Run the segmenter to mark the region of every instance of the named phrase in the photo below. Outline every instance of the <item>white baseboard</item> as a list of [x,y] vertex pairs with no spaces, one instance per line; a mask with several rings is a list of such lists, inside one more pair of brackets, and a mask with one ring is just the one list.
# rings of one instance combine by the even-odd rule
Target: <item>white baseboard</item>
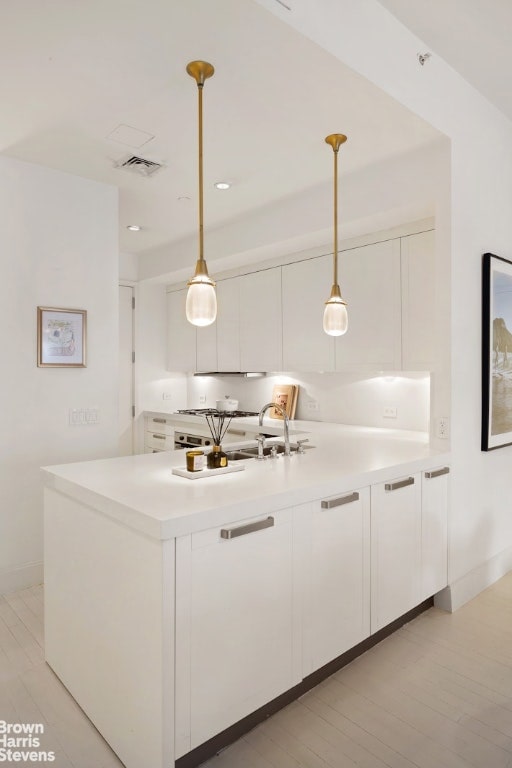
[[508,572],[512,570],[512,547],[509,547],[450,584],[434,596],[434,605],[449,612],[453,612],[504,576]]
[[0,570],[0,594],[5,594],[43,583],[43,562],[41,562],[29,563],[10,569]]

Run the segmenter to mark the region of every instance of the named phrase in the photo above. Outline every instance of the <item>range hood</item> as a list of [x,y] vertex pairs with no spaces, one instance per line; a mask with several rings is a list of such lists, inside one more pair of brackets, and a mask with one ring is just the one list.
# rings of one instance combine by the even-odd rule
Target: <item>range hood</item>
[[213,371],[211,372],[198,372],[194,373],[194,376],[230,377],[253,378],[265,377],[267,375],[266,372],[236,372],[230,371],[226,372],[218,371]]

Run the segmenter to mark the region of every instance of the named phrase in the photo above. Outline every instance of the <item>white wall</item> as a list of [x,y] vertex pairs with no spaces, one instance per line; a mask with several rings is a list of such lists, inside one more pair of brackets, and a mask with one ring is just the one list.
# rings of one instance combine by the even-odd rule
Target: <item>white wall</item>
[[137,254],[122,252],[119,255],[119,278],[120,282],[127,282],[129,283],[138,281],[138,258]]
[[[228,394],[238,399],[240,410],[259,411],[263,405],[272,400],[273,385],[287,383],[300,385],[299,394],[295,418],[313,421],[324,421],[365,426],[422,431],[429,431],[429,401],[430,380],[427,373],[411,373],[385,376],[376,374],[306,373],[278,373],[255,379],[245,379],[237,377],[188,377],[188,407],[215,407],[215,401]],[[397,417],[391,419],[383,416],[384,406],[397,406]],[[312,400],[318,404],[318,411],[310,411],[307,404]],[[204,404],[200,401],[201,395],[207,399]]]
[[[2,276],[0,283],[0,311],[2,315],[2,375],[0,379],[0,401],[2,405],[2,427],[0,431],[0,592],[36,583],[42,579],[42,491],[39,466],[113,455],[117,452],[118,242],[117,189],[34,165],[0,156],[0,207],[2,214],[0,245]],[[38,305],[85,309],[88,313],[87,340],[87,369],[38,369],[36,362],[36,309]],[[96,426],[76,427],[69,426],[69,408],[98,407],[101,421]]]
[[[375,0],[356,3],[351,0],[317,0],[314,4],[297,0],[292,14],[271,0],[256,1],[326,49],[447,135],[452,143],[451,188],[451,211],[442,234],[446,239],[451,236],[451,345],[453,352],[451,368],[452,432],[452,497],[450,531],[449,575],[455,593],[459,584],[465,584],[464,599],[484,587],[489,578],[495,578],[500,569],[484,569],[481,564],[499,561],[504,569],[512,564],[512,517],[508,504],[512,496],[511,447],[485,454],[480,451],[481,387],[481,254],[487,250],[509,258],[512,254],[512,124],[435,54],[424,67],[418,65],[417,52],[428,49]],[[437,217],[436,230],[440,232],[440,223]]]

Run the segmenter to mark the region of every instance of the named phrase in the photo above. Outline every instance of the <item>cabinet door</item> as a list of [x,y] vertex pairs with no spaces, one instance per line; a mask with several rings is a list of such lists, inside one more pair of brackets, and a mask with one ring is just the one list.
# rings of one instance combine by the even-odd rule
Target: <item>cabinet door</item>
[[241,369],[245,371],[282,371],[282,315],[281,292],[281,268],[278,267],[246,275],[240,277],[240,325]]
[[212,324],[204,327],[197,327],[196,332],[196,342],[197,346],[196,359],[196,372],[213,372],[218,370],[217,355],[217,332],[216,321]]
[[182,290],[167,293],[167,366],[169,371],[186,372],[192,372],[196,370],[196,328],[187,321],[185,310],[187,290]]
[[348,304],[349,327],[345,335],[336,338],[336,371],[363,370],[393,370],[401,368],[401,288],[400,265],[400,239],[395,239],[345,251],[339,255],[341,293]]
[[[294,674],[293,648],[294,636],[292,537],[292,510],[282,510],[271,515],[194,534],[177,541],[177,583],[176,710],[177,756],[197,746],[266,703],[298,682],[301,674]],[[229,530],[234,538],[223,538],[222,530]],[[258,530],[247,527],[254,523],[265,526]]]
[[423,473],[422,478],[422,573],[421,600],[426,599],[447,586],[447,549],[448,545],[447,534],[449,467],[440,467]]
[[225,372],[237,372],[242,370],[240,358],[240,278],[236,277],[217,282],[218,315],[216,324],[217,336],[217,353],[218,371]]
[[326,334],[323,329],[323,315],[325,303],[329,296],[332,282],[332,255],[327,255],[288,265],[282,268],[283,334],[283,371],[334,371],[334,338]]
[[403,352],[402,369],[407,370],[429,370],[433,367],[434,353],[434,343],[436,330],[435,313],[436,309],[435,298],[435,231],[429,231],[401,238],[402,292],[402,338]]
[[370,523],[369,488],[364,488],[354,492],[341,494],[312,505],[308,538],[311,546],[310,575],[308,580],[310,585],[304,622],[304,676],[311,673],[369,636],[370,632]]
[[371,629],[372,633],[382,628],[414,607],[421,602],[421,479],[418,474],[406,477],[401,477],[371,487]]

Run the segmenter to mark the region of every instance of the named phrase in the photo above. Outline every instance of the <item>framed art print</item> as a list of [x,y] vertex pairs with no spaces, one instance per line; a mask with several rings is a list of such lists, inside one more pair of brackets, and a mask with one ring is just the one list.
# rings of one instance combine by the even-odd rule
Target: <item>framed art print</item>
[[86,367],[86,326],[87,312],[83,310],[42,307],[37,307],[37,366],[42,367],[60,367],[67,368]]
[[486,451],[512,444],[512,262],[487,252],[483,257],[483,299],[482,303],[483,315],[482,340],[482,433],[481,448]]

